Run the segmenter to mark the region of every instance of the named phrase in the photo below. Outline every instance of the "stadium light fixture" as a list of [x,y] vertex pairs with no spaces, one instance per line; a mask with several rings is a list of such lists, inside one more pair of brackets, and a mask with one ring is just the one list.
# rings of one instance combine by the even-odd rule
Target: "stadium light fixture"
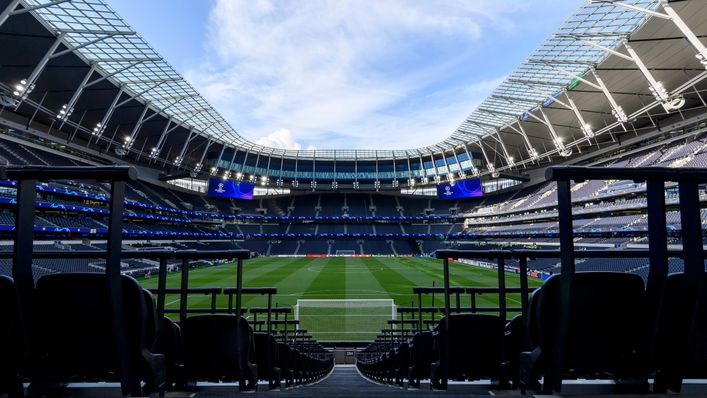
[[397,188],[399,185],[399,181],[397,179],[393,179],[395,180],[392,180],[392,186],[393,188]]
[[336,181],[332,181],[331,186],[332,189],[334,190],[338,189],[338,182]]
[[355,180],[357,181],[352,182],[354,183],[352,184],[354,189],[357,190],[359,189],[360,185],[359,181]]
[[410,187],[414,187],[416,182],[417,181],[413,178],[409,178],[408,181],[408,186]]
[[276,181],[276,186],[278,187],[282,187],[284,185],[284,181],[280,178],[279,177]]
[[242,180],[243,174],[241,172],[237,172],[235,176],[236,180]]
[[429,183],[429,178],[425,176],[421,178],[421,182],[422,184],[426,184]]
[[101,123],[99,121],[94,128],[91,134],[94,136],[98,135],[99,137],[101,133],[102,133],[103,127]]
[[310,183],[310,186],[312,190],[315,190],[317,187],[317,182],[316,180],[312,180]]
[[212,168],[211,166],[210,172],[210,176],[216,176],[218,172],[218,168],[214,166]]
[[297,188],[299,187],[299,183],[297,179],[293,179],[295,180],[292,180],[291,185],[292,187]]
[[73,113],[74,109],[75,108],[68,109],[68,104],[64,104],[60,110],[57,115],[57,119],[60,119],[67,118]]
[[230,178],[231,174],[232,173],[228,170],[226,170],[223,175],[222,178],[224,180],[226,180]]
[[250,175],[249,177],[249,181],[252,182],[256,179],[256,176],[254,175]]
[[34,84],[28,84],[26,79],[22,79],[15,87],[15,90],[13,91],[13,95],[23,100],[26,99],[29,94],[34,90],[35,86]]

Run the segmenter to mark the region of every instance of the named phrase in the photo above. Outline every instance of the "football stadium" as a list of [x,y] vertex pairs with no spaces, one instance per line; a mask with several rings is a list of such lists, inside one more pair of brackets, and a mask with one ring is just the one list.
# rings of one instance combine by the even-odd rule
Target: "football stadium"
[[[705,255],[707,204],[707,0],[602,0],[463,2],[192,1],[56,0],[0,0],[0,397],[227,397],[245,393],[270,396],[400,397],[685,395],[707,397],[707,283]],[[422,90],[429,76],[446,84]],[[354,67],[377,79],[354,78]],[[369,130],[363,139],[350,130]],[[201,31],[208,39],[188,37]]]

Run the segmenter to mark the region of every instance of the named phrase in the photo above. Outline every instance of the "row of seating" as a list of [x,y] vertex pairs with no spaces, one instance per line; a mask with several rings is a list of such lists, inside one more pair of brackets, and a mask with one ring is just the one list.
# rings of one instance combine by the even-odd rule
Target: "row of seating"
[[[550,392],[554,383],[566,379],[613,379],[618,387],[638,392],[647,392],[649,377],[654,379],[654,392],[680,391],[683,378],[707,378],[707,294],[703,293],[696,302],[690,300],[689,285],[683,273],[669,275],[657,308],[647,297],[642,278],[634,274],[607,272],[576,272],[572,278],[572,295],[569,306],[570,322],[564,325],[560,323],[560,275],[551,277],[531,296],[528,316],[518,315],[506,323],[496,316],[476,314],[453,314],[440,320],[433,329],[418,332],[410,340],[378,340],[358,355],[358,367],[364,375],[381,382],[403,385],[406,379],[410,387],[420,387],[420,379],[430,379],[431,388],[446,388],[446,380],[469,380],[490,379],[498,387],[512,386],[526,390]],[[567,340],[558,354],[556,344],[563,327],[566,332]],[[560,380],[552,380],[554,366],[560,366]]]
[[[118,381],[127,375],[133,394],[146,394],[157,391],[194,389],[198,381],[238,382],[240,390],[256,390],[258,380],[267,381],[271,387],[279,386],[284,379],[287,385],[310,383],[326,375],[333,367],[333,359],[319,347],[291,347],[285,343],[277,343],[272,335],[253,332],[245,318],[228,315],[206,315],[190,316],[182,323],[176,323],[167,318],[158,319],[155,302],[151,293],[143,288],[131,276],[121,275],[125,331],[121,333],[114,328],[107,275],[98,273],[49,274],[39,279],[30,304],[33,311],[22,311],[12,278],[0,275],[0,319],[4,320],[0,333],[0,394],[7,393],[12,397],[20,397],[23,393],[22,382],[31,382],[30,389],[39,394],[63,394],[64,385],[69,382]],[[122,356],[118,349],[118,339],[123,339],[121,346],[126,348]],[[127,365],[131,372],[123,372]]]

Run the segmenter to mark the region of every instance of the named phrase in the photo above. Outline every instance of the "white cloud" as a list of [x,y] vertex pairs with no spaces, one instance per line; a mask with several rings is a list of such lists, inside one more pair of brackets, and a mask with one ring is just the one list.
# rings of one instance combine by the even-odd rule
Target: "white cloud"
[[264,145],[292,149],[315,145],[319,148],[411,148],[435,143],[449,136],[471,110],[500,82],[499,76],[490,76],[476,84],[449,82],[448,76],[464,67],[470,55],[459,53],[469,50],[492,25],[495,30],[511,29],[512,23],[504,17],[507,13],[528,7],[527,3],[514,0],[375,1],[317,0],[277,2],[270,0],[217,0],[211,12],[207,52],[213,55],[185,74],[225,116],[244,137]]
[[254,142],[260,145],[282,149],[288,149],[297,150],[301,149],[301,144],[295,141],[295,138],[291,131],[287,129],[279,129],[265,136],[259,138]]

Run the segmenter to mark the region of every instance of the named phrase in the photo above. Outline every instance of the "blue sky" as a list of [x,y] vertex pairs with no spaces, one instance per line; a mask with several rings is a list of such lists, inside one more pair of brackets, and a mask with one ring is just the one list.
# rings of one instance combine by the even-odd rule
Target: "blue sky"
[[433,144],[449,136],[471,111],[521,62],[581,4],[584,0],[242,0],[107,0],[110,4],[216,107],[241,135],[260,144],[290,149],[403,149]]

